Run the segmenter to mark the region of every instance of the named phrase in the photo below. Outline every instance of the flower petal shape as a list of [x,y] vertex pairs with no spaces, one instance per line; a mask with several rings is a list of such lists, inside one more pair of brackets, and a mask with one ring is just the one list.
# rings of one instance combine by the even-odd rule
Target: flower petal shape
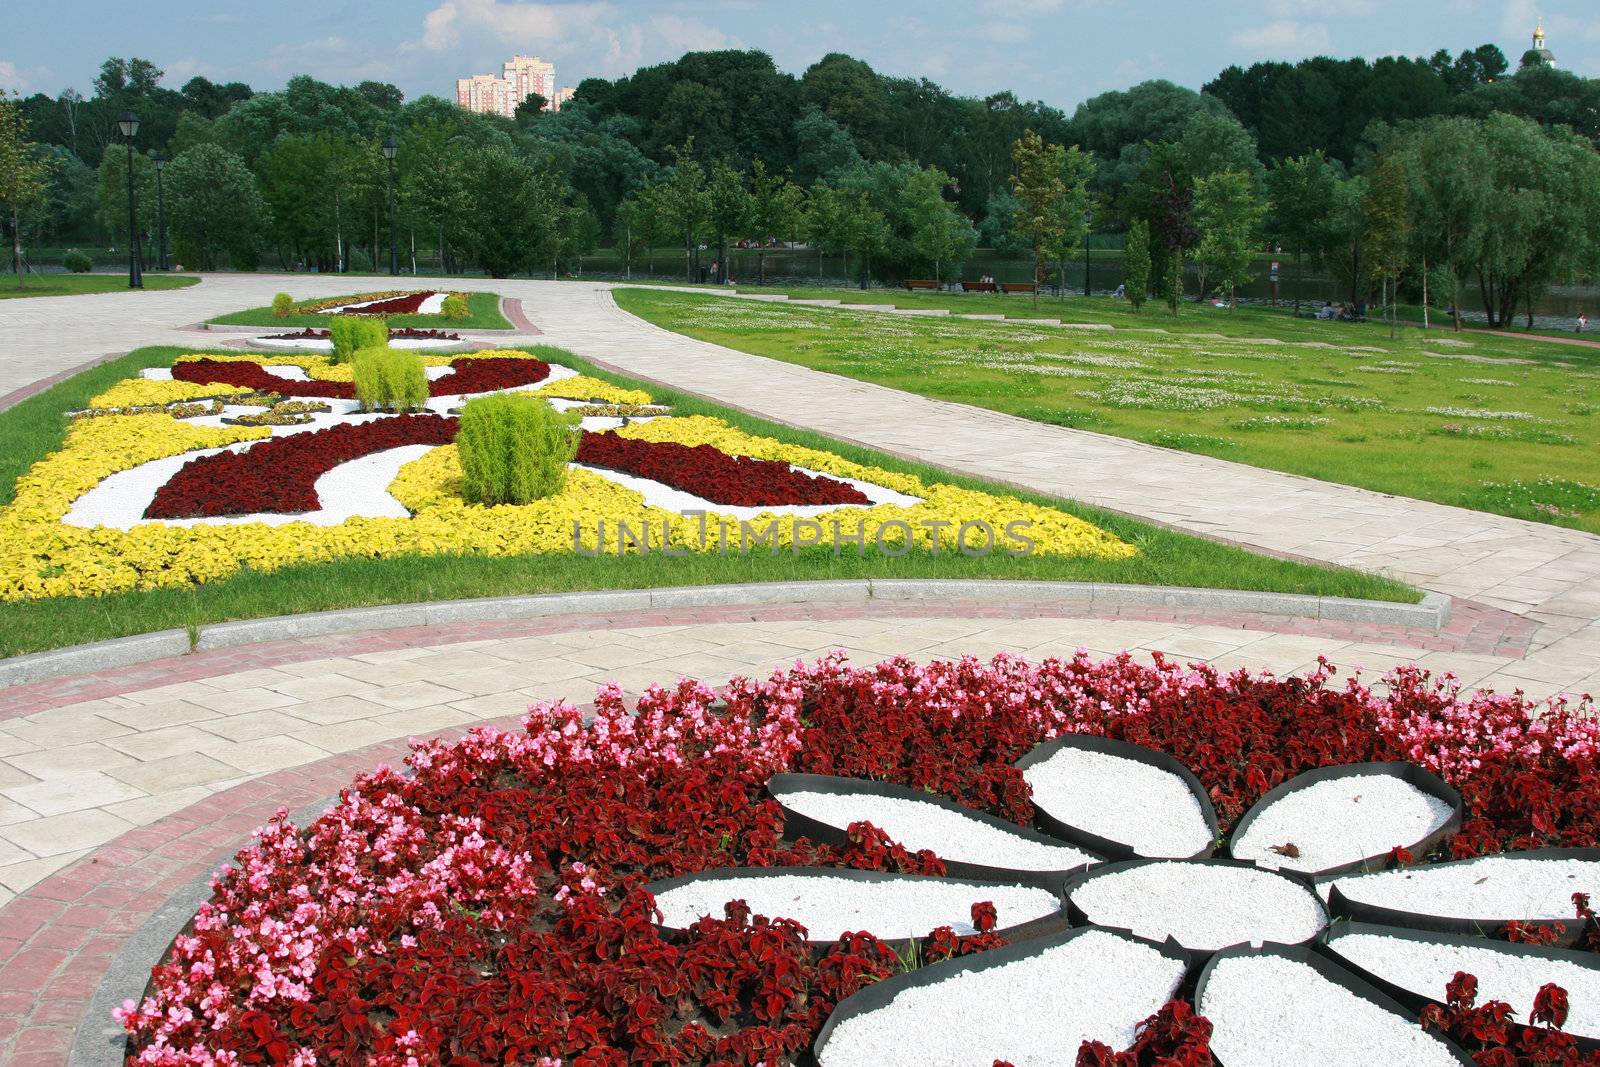
[[1462,804],[1459,793],[1435,775],[1407,762],[1378,762],[1319,768],[1302,774],[1267,792],[1234,828],[1229,851],[1234,858],[1312,875],[1337,874],[1370,866],[1400,846],[1420,856],[1461,826]]
[[1211,854],[1219,835],[1216,814],[1203,786],[1188,768],[1168,754],[1123,741],[1089,735],[1070,735],[1040,744],[1015,764],[1030,785],[1039,829],[1088,849],[1114,858],[1202,858]]
[[846,933],[866,931],[885,941],[919,939],[940,926],[950,926],[958,936],[970,936],[979,932],[972,923],[972,904],[989,902],[996,908],[997,932],[1014,941],[1047,930],[1058,931],[1067,926],[1059,893],[1038,883],[978,881],[840,868],[777,867],[724,869],[657,881],[645,887],[654,895],[664,928],[685,929],[704,917],[723,919],[725,903],[742,899],[753,914],[794,920],[806,928],[811,941],[830,945]]
[[1548,982],[1558,985],[1569,994],[1570,1012],[1561,1029],[1576,1037],[1600,1041],[1600,956],[1588,951],[1573,951],[1471,936],[1417,932],[1363,923],[1338,923],[1329,933],[1324,947],[1348,969],[1413,1010],[1428,1002],[1444,1002],[1446,985],[1460,971],[1477,978],[1477,1003],[1498,1000],[1510,1004],[1519,1020],[1529,1020],[1539,988]]
[[1019,1067],[1074,1063],[1081,1043],[1091,1039],[1119,1049],[1132,1044],[1138,1024],[1154,1013],[1177,991],[1187,969],[1187,959],[1175,949],[1104,931],[1079,929],[934,964],[878,982],[840,1002],[814,1044],[819,1067],[898,1067],[961,1067],[1004,1060]]
[[1278,943],[1299,944],[1317,937],[1327,926],[1327,912],[1308,880],[1279,872],[1265,871],[1243,862],[1216,859],[1200,861],[1132,860],[1108,864],[1071,879],[1065,888],[1072,919],[1158,941],[1170,938],[1187,950],[1206,953],[1240,944]]
[[943,859],[950,874],[1002,879],[1014,871],[1065,872],[1083,869],[1101,858],[1026,827],[910,788],[873,781],[812,774],[778,774],[768,782],[768,791],[786,810],[786,835],[833,844],[845,844],[849,825],[866,820],[910,851],[930,850]]
[[1558,944],[1571,944],[1582,932],[1583,926],[1575,917],[1572,895],[1579,892],[1600,900],[1600,848],[1531,850],[1338,878],[1330,886],[1329,905],[1333,914],[1354,920],[1448,933],[1473,934],[1496,932],[1510,921],[1555,930]]
[[1195,993],[1196,1009],[1214,1024],[1209,1046],[1216,1059],[1230,1067],[1282,1067],[1296,1064],[1320,1067],[1401,1067],[1460,1067],[1474,1062],[1453,1044],[1419,1027],[1416,1016],[1388,996],[1306,948],[1274,946],[1257,950],[1241,946],[1216,954],[1201,971]]

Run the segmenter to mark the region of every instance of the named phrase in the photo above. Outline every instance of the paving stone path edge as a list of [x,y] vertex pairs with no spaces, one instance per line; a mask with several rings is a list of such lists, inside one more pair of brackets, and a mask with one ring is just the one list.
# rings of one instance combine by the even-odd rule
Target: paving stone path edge
[[983,600],[1077,602],[1088,608],[1141,606],[1193,608],[1321,620],[1397,625],[1439,632],[1449,620],[1451,598],[1428,592],[1416,604],[1269,592],[1117,584],[945,579],[801,581],[587,592],[413,603],[290,615],[202,626],[189,630],[167,630],[0,659],[0,689],[63,676],[129,666],[181,655],[260,642],[376,630],[469,622],[658,609],[789,603],[930,600]]

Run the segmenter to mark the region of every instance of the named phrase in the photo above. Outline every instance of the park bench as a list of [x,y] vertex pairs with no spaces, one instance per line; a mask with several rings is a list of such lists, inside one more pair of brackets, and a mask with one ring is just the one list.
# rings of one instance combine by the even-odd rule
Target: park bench
[[928,279],[906,279],[904,283],[905,288],[909,291],[914,290],[937,290],[940,288],[939,284],[936,280]]
[[964,280],[960,282],[963,292],[999,293],[999,289],[998,285],[992,282],[976,281],[970,281]]
[[1037,288],[1035,283],[1030,282],[1028,283],[1001,283],[1001,287],[1004,293],[1009,294],[1024,294],[1031,295],[1035,293]]

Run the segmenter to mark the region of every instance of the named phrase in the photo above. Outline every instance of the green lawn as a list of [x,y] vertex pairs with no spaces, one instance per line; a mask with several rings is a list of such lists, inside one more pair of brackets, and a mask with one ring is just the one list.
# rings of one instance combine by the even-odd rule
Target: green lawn
[[[511,330],[513,325],[500,313],[500,295],[490,292],[474,292],[469,295],[469,316],[462,320],[447,320],[441,315],[398,315],[386,317],[390,327],[401,327],[444,329]],[[293,313],[285,317],[277,317],[269,306],[227,314],[211,319],[212,324],[291,328],[306,327],[327,327],[334,315],[312,313]],[[355,301],[360,299],[366,294],[357,293],[336,299]],[[389,290],[374,289],[366,292],[380,292]],[[323,303],[323,297],[314,302]]]
[[[828,550],[771,556],[599,557],[540,555],[506,558],[451,556],[349,561],[293,567],[270,573],[249,572],[194,588],[0,604],[0,656],[137,633],[289,613],[404,602],[582,590],[655,587],[754,581],[859,577],[966,577],[1136,583],[1277,591],[1415,602],[1419,594],[1400,583],[1359,572],[1272,558],[1145,524],[1085,506],[1003,488],[762,421],[679,394],[604,372],[567,353],[544,349],[542,354],[599,378],[646,389],[682,414],[713,414],[749,432],[833,451],[860,462],[1057,506],[1111,531],[1140,549],[1139,555],[1124,561],[910,554],[903,557],[834,555]],[[15,477],[62,442],[67,426],[62,411],[84,406],[91,395],[147,366],[168,366],[184,347],[145,348],[79,375],[0,414],[0,435],[10,446],[0,452],[0,504],[13,498]]]
[[[49,274],[41,276],[28,276],[19,287],[17,275],[0,275],[0,299],[48,296],[60,296],[129,291],[127,274],[86,273],[82,274]],[[147,273],[142,276],[145,290],[166,290],[182,288],[197,284],[201,279],[191,276]]]
[[[1106,298],[1041,299],[1037,313],[1028,298],[869,293],[866,301],[1111,325],[1114,330],[1064,329],[1023,323],[904,317],[634,289],[616,293],[620,306],[659,325],[718,344],[938,398],[1351,485],[1600,532],[1600,350],[1488,335],[1406,329],[1392,342],[1387,325],[1322,322],[1268,309],[1223,310],[1187,304],[1177,319],[1148,303],[1141,314]],[[846,291],[796,290],[795,295],[851,299]]]

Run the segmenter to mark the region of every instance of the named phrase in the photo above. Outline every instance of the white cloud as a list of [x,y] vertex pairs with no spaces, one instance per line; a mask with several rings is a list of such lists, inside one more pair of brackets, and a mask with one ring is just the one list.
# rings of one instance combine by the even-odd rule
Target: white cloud
[[1534,28],[1540,22],[1540,14],[1534,0],[1509,0],[1502,14],[1501,23],[1501,30],[1504,35],[1515,40],[1530,39]]
[[22,93],[34,84],[34,76],[41,72],[38,68],[28,69],[20,67],[12,61],[0,60],[0,91],[10,91],[18,93]]
[[1287,17],[1314,15],[1323,17],[1360,15],[1369,14],[1377,10],[1377,0],[1271,0],[1268,6],[1274,16]]
[[1230,40],[1236,45],[1263,53],[1280,55],[1312,53],[1327,49],[1330,43],[1328,28],[1323,23],[1306,23],[1289,20],[1279,20],[1256,27],[1235,31]]
[[614,77],[630,73],[646,63],[674,58],[687,51],[745,47],[739,38],[695,19],[669,13],[630,18],[623,5],[603,0],[582,0],[572,3],[544,3],[521,0],[445,0],[425,15],[420,37],[401,46],[401,51],[446,53],[469,41],[495,45],[500,51],[529,50],[547,58],[582,56],[585,73]]

